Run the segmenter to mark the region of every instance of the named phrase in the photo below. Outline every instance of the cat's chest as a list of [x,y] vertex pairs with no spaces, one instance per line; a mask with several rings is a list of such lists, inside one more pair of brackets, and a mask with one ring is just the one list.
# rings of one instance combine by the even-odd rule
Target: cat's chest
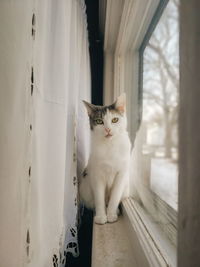
[[109,168],[109,166],[113,168],[117,167],[117,166],[121,165],[122,162],[127,159],[130,153],[130,148],[129,144],[127,140],[117,140],[114,142],[109,142],[101,144],[98,145],[95,150],[93,156],[95,159],[97,164],[100,164],[105,167]]

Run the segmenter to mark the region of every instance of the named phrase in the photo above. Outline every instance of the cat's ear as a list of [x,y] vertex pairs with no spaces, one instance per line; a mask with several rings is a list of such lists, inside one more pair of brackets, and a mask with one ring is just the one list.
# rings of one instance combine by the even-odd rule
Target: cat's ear
[[120,113],[124,113],[126,110],[126,94],[124,93],[122,93],[117,99],[115,103],[115,109],[119,111]]
[[95,109],[95,105],[92,104],[87,102],[88,101],[83,100],[83,102],[87,110],[89,117]]

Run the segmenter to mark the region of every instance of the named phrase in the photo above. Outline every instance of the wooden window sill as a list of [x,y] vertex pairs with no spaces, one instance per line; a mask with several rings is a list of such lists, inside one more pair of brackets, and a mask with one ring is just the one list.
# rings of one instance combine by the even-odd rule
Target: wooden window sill
[[130,198],[123,202],[123,215],[120,216],[117,222],[110,224],[100,225],[94,224],[93,227],[92,263],[92,267],[100,267],[104,266],[115,267],[130,267],[157,267],[161,266],[165,267],[170,266],[176,267],[176,249],[165,236],[157,224],[152,221],[141,207],[131,198]]
[[137,265],[134,257],[131,243],[128,237],[128,233],[125,228],[124,216],[120,216],[117,222],[113,223],[108,223],[104,225],[98,225],[94,223],[93,228],[93,234],[92,257],[92,267],[100,267],[104,266],[115,267],[135,267],[139,265]]

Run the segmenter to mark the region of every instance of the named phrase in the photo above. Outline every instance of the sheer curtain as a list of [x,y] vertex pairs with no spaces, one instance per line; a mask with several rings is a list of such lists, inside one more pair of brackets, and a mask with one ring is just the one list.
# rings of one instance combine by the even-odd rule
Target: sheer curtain
[[90,72],[85,4],[83,0],[63,0],[57,1],[51,0],[19,1],[0,1],[0,82],[1,86],[0,93],[0,206],[1,213],[0,222],[0,257],[2,266],[31,266],[35,267],[64,266],[67,252],[71,252],[76,257],[79,252],[77,242],[77,182],[77,162],[80,172],[86,163],[89,149],[88,132],[88,123],[87,116],[81,101],[81,99],[90,100]]

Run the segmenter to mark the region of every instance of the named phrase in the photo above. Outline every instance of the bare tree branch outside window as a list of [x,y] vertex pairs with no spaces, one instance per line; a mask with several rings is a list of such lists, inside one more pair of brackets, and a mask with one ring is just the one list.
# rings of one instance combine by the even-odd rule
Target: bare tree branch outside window
[[[143,113],[142,126],[144,130],[143,137],[143,153],[149,155],[151,163],[149,173],[152,189],[162,196],[166,195],[165,200],[172,198],[177,205],[177,189],[178,167],[177,163],[178,157],[178,133],[178,121],[179,83],[179,26],[178,22],[179,0],[170,0],[161,17],[144,51],[143,58]],[[172,193],[167,192],[163,193],[166,187],[166,182],[163,177],[167,177],[166,179],[170,179],[174,185],[174,192]],[[171,167],[172,173],[168,173]]]
[[[175,134],[177,131],[177,117],[179,90],[179,57],[178,42],[179,38],[178,33],[178,1],[174,0],[170,0],[168,6],[161,19],[162,21],[155,30],[150,39],[149,43],[146,48],[144,54],[144,86],[143,90],[144,112],[144,119],[148,125],[160,122],[159,126],[165,128],[165,136],[163,141],[163,145],[165,148],[165,157],[172,158],[172,148],[177,146],[177,138]],[[159,116],[161,120],[157,120]]]

